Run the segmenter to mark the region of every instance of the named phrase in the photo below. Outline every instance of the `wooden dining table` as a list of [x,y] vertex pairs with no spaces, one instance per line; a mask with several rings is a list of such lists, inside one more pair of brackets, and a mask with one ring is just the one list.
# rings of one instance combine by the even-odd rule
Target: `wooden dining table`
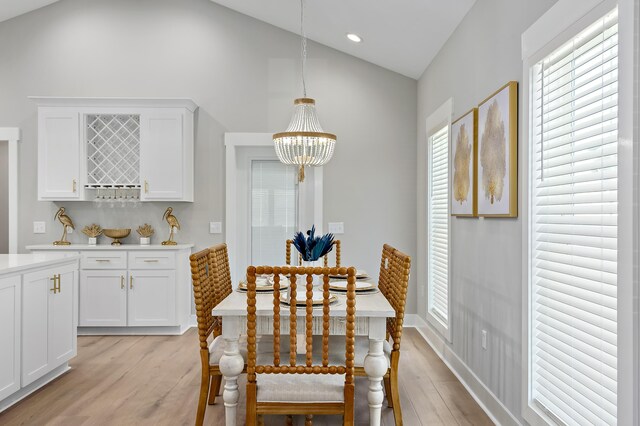
[[[368,294],[358,293],[356,297],[356,335],[369,337],[369,349],[364,362],[364,368],[369,381],[368,394],[368,402],[370,414],[370,425],[380,426],[382,405],[384,398],[382,380],[388,369],[388,362],[383,351],[383,343],[386,338],[386,318],[395,316],[394,310],[382,293],[377,292]],[[222,335],[225,345],[224,353],[218,366],[225,380],[223,394],[226,426],[236,426],[239,395],[238,379],[243,371],[246,362],[240,352],[239,340],[242,333],[246,334],[247,297],[245,292],[235,290],[213,309],[212,315],[223,317]],[[257,293],[256,307],[258,335],[273,335],[273,293]],[[346,295],[336,293],[337,299],[330,307],[330,335],[345,335],[346,315]],[[313,310],[313,326],[314,334],[322,334],[322,308]],[[281,333],[288,334],[289,321],[281,321]],[[304,321],[299,321],[297,333],[304,334]],[[298,317],[305,318],[305,308],[301,306],[298,310]],[[288,312],[282,309],[280,316],[285,318]]]

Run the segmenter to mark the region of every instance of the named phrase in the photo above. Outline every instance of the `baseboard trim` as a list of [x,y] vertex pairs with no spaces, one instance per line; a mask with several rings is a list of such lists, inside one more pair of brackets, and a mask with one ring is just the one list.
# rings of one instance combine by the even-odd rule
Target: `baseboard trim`
[[429,324],[416,314],[406,314],[404,321],[403,326],[415,328],[458,379],[474,399],[496,425],[510,425],[521,426],[522,424],[517,419],[492,392],[458,356],[445,341]]

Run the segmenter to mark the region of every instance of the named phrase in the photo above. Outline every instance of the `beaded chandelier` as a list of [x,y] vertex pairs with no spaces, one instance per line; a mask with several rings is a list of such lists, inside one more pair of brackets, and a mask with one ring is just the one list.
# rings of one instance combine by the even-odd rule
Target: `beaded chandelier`
[[298,178],[301,183],[304,179],[304,166],[321,166],[327,163],[332,157],[334,150],[336,139],[334,134],[324,132],[317,116],[315,105],[315,100],[307,97],[305,80],[306,50],[307,41],[304,31],[304,0],[301,0],[301,36],[303,97],[294,100],[295,111],[286,131],[274,134],[273,139],[276,153],[280,161],[285,164],[299,166],[299,173]]

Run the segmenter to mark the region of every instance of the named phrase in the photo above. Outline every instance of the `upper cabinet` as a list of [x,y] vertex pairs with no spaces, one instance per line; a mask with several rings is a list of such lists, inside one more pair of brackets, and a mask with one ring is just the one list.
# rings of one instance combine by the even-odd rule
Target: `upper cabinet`
[[188,99],[47,98],[35,97],[38,109],[38,200],[60,201],[65,200],[92,200],[103,191],[124,191],[143,201],[193,201],[194,185],[194,114],[197,108],[194,102]]

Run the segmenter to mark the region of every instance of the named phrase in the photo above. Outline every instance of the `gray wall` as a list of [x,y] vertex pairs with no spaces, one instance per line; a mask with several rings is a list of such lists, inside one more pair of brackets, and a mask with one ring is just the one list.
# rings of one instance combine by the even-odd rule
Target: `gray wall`
[[0,141],[0,254],[8,253],[8,201],[8,143],[5,141]]
[[[500,400],[515,417],[520,420],[522,319],[522,219],[481,219],[451,218],[451,256],[452,340],[451,349]],[[453,98],[453,119],[457,118],[510,80],[522,81],[521,34],[553,4],[555,0],[481,0],[476,3],[420,79],[418,85],[418,218],[424,218],[425,168],[425,122],[427,117],[449,98]],[[481,349],[481,332],[484,328],[488,333],[488,347],[486,351]],[[424,238],[418,238],[418,257],[425,253]],[[422,300],[418,306],[418,313],[425,318],[426,302]],[[423,219],[418,221],[418,235],[426,235]],[[424,269],[422,264],[419,273],[419,282],[424,283]],[[520,178],[519,189],[524,184]]]
[[[27,95],[63,96],[192,97],[199,106],[196,134],[196,203],[174,204],[175,212],[184,227],[177,240],[202,247],[223,241],[224,235],[208,235],[208,221],[224,219],[224,153],[223,136],[225,132],[273,132],[285,129],[292,113],[293,99],[302,95],[299,79],[299,37],[217,5],[208,0],[66,0],[0,24],[0,55],[4,63],[0,70],[0,126],[19,126],[24,133],[20,146],[20,218],[19,245],[49,243],[61,235],[60,225],[51,221],[58,205],[36,201],[36,108]],[[316,97],[320,118],[326,130],[339,135],[335,157],[325,168],[324,222],[344,221],[346,233],[341,236],[344,262],[377,272],[382,244],[387,241],[414,256],[416,247],[415,158],[417,87],[416,81],[315,43],[310,42],[307,85],[310,97]],[[163,232],[154,239],[155,244],[168,232],[160,220],[166,204],[146,204],[135,207],[100,208],[92,202],[63,202],[78,229],[95,221],[104,227],[133,227],[147,221]],[[47,221],[47,234],[35,236],[32,231],[33,220]],[[69,237],[74,242],[86,241],[78,231]]]

